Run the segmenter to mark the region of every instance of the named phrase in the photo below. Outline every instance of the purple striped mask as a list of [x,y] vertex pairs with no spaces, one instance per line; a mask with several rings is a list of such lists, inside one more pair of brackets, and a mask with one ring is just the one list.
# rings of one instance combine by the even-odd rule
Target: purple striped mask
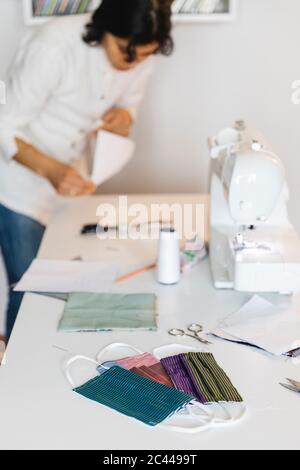
[[179,390],[195,397],[199,402],[204,404],[206,400],[202,394],[198,391],[193,382],[189,374],[186,369],[185,365],[183,361],[185,355],[181,354],[179,355],[173,356],[161,359],[161,363],[166,371],[170,377],[175,387]]

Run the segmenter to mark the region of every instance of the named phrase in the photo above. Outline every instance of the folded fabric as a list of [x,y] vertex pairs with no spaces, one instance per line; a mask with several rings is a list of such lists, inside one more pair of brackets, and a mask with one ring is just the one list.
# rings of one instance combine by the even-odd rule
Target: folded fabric
[[106,370],[110,368],[114,365],[118,365],[128,370],[142,366],[151,366],[158,363],[158,360],[154,356],[149,353],[145,353],[137,355],[126,357],[125,358],[113,361],[108,361],[100,365],[97,369],[99,373],[103,373]]
[[194,385],[192,380],[183,363],[182,362],[182,355],[177,355],[161,359],[161,363],[167,372],[170,377],[176,389],[191,395],[201,403],[205,403],[205,398],[197,389]]
[[131,372],[133,372],[141,376],[157,382],[170,387],[172,388],[174,387],[171,381],[171,380],[163,370],[162,366],[159,364],[149,367],[143,366],[139,367],[135,367],[131,369]]
[[158,363],[158,361],[154,356],[149,353],[143,353],[143,354],[132,356],[127,357],[123,359],[116,361],[119,365],[129,370],[135,367],[145,366],[148,367]]
[[75,392],[85,397],[98,403],[109,407],[123,414],[136,419],[150,426],[155,426],[159,424],[192,401],[193,397],[174,389],[153,381],[149,380],[134,373],[118,366],[113,366],[109,370],[89,381],[83,385],[74,389]]
[[131,371],[141,376],[165,385],[171,387],[173,387],[172,381],[163,367],[158,360],[154,356],[149,353],[144,353],[142,354],[128,357],[119,360],[106,362],[97,367],[98,374],[103,374],[107,370],[115,365],[119,365],[119,366]]
[[65,307],[63,315],[58,327],[59,331],[68,332],[91,331],[128,330],[157,330],[156,301],[155,294],[71,294]]
[[192,379],[198,393],[204,395],[206,403],[225,402],[242,402],[243,400],[225,372],[217,363],[214,357],[211,353],[188,353],[183,355],[183,360],[189,375]]
[[192,395],[197,400],[202,404],[224,402],[242,402],[243,400],[224,371],[217,363],[213,355],[209,353],[187,353],[165,358],[160,361],[163,365],[175,386],[179,390]]

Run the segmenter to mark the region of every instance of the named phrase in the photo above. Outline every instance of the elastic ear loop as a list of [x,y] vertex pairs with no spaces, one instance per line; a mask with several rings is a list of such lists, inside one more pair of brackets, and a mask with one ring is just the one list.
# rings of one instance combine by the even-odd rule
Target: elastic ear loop
[[72,388],[76,388],[76,385],[70,372],[70,367],[76,362],[80,360],[84,360],[91,363],[96,365],[98,366],[102,365],[95,360],[87,356],[81,355],[76,355],[71,358],[62,366],[64,374],[68,381],[72,387]]
[[[186,407],[188,414],[184,417],[187,419],[195,419],[202,423],[200,425],[192,427],[186,427],[178,425],[166,424],[160,424],[157,426],[161,429],[170,431],[183,433],[190,434],[195,434],[206,431],[208,429],[213,425],[214,421],[214,415],[212,412],[208,411],[208,407],[206,407],[198,402],[194,400]],[[205,413],[201,416],[193,413],[192,411],[195,406]],[[172,417],[168,418],[171,422]]]
[[[242,420],[246,413],[246,407],[245,405],[241,403],[231,402],[218,402],[214,403],[208,403],[207,406],[213,405],[215,406],[216,405],[220,406],[225,413],[228,418],[221,418],[215,417],[213,422],[217,425],[228,424],[233,424]],[[240,412],[237,416],[233,416],[228,409],[226,405],[228,405],[228,404],[232,405],[236,405],[240,407]]]
[[[110,352],[115,349],[120,348],[126,348],[130,351],[139,354],[143,354],[144,352],[135,347],[125,343],[112,343],[101,350],[97,355],[97,361],[101,363],[104,363],[103,357],[104,357],[106,353]],[[111,361],[112,359],[110,358],[109,360]]]

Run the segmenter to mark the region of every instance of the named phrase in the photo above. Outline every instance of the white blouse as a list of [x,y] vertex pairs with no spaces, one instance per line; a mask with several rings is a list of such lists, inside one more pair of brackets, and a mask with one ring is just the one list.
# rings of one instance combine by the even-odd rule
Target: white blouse
[[148,79],[153,69],[153,56],[130,71],[118,71],[111,66],[102,47],[91,47],[82,40],[83,31],[90,18],[90,14],[56,19],[30,33],[22,43],[12,68],[7,86],[7,105],[0,105],[0,203],[13,210],[35,219],[43,224],[47,224],[58,197],[50,182],[13,160],[17,150],[15,138],[19,137],[55,159],[78,167],[87,154],[87,144],[90,133],[105,112],[113,107],[128,108],[135,120],[138,107],[143,97]]

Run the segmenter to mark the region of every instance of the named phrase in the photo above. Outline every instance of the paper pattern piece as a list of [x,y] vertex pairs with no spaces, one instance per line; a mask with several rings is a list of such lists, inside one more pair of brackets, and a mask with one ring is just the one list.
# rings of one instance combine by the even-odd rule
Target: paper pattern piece
[[21,292],[54,293],[91,292],[96,293],[109,292],[117,276],[117,266],[112,264],[96,262],[66,261],[35,259],[14,290]]
[[122,170],[125,165],[130,161],[135,149],[135,143],[129,139],[103,130],[98,132],[94,157],[93,171],[92,172],[91,180],[98,186],[103,183]]
[[229,316],[214,330],[211,333],[226,340],[240,342],[257,347],[278,356],[283,355],[300,348],[300,311],[288,306],[277,306],[258,296],[254,296],[251,300],[244,305],[241,309]]

